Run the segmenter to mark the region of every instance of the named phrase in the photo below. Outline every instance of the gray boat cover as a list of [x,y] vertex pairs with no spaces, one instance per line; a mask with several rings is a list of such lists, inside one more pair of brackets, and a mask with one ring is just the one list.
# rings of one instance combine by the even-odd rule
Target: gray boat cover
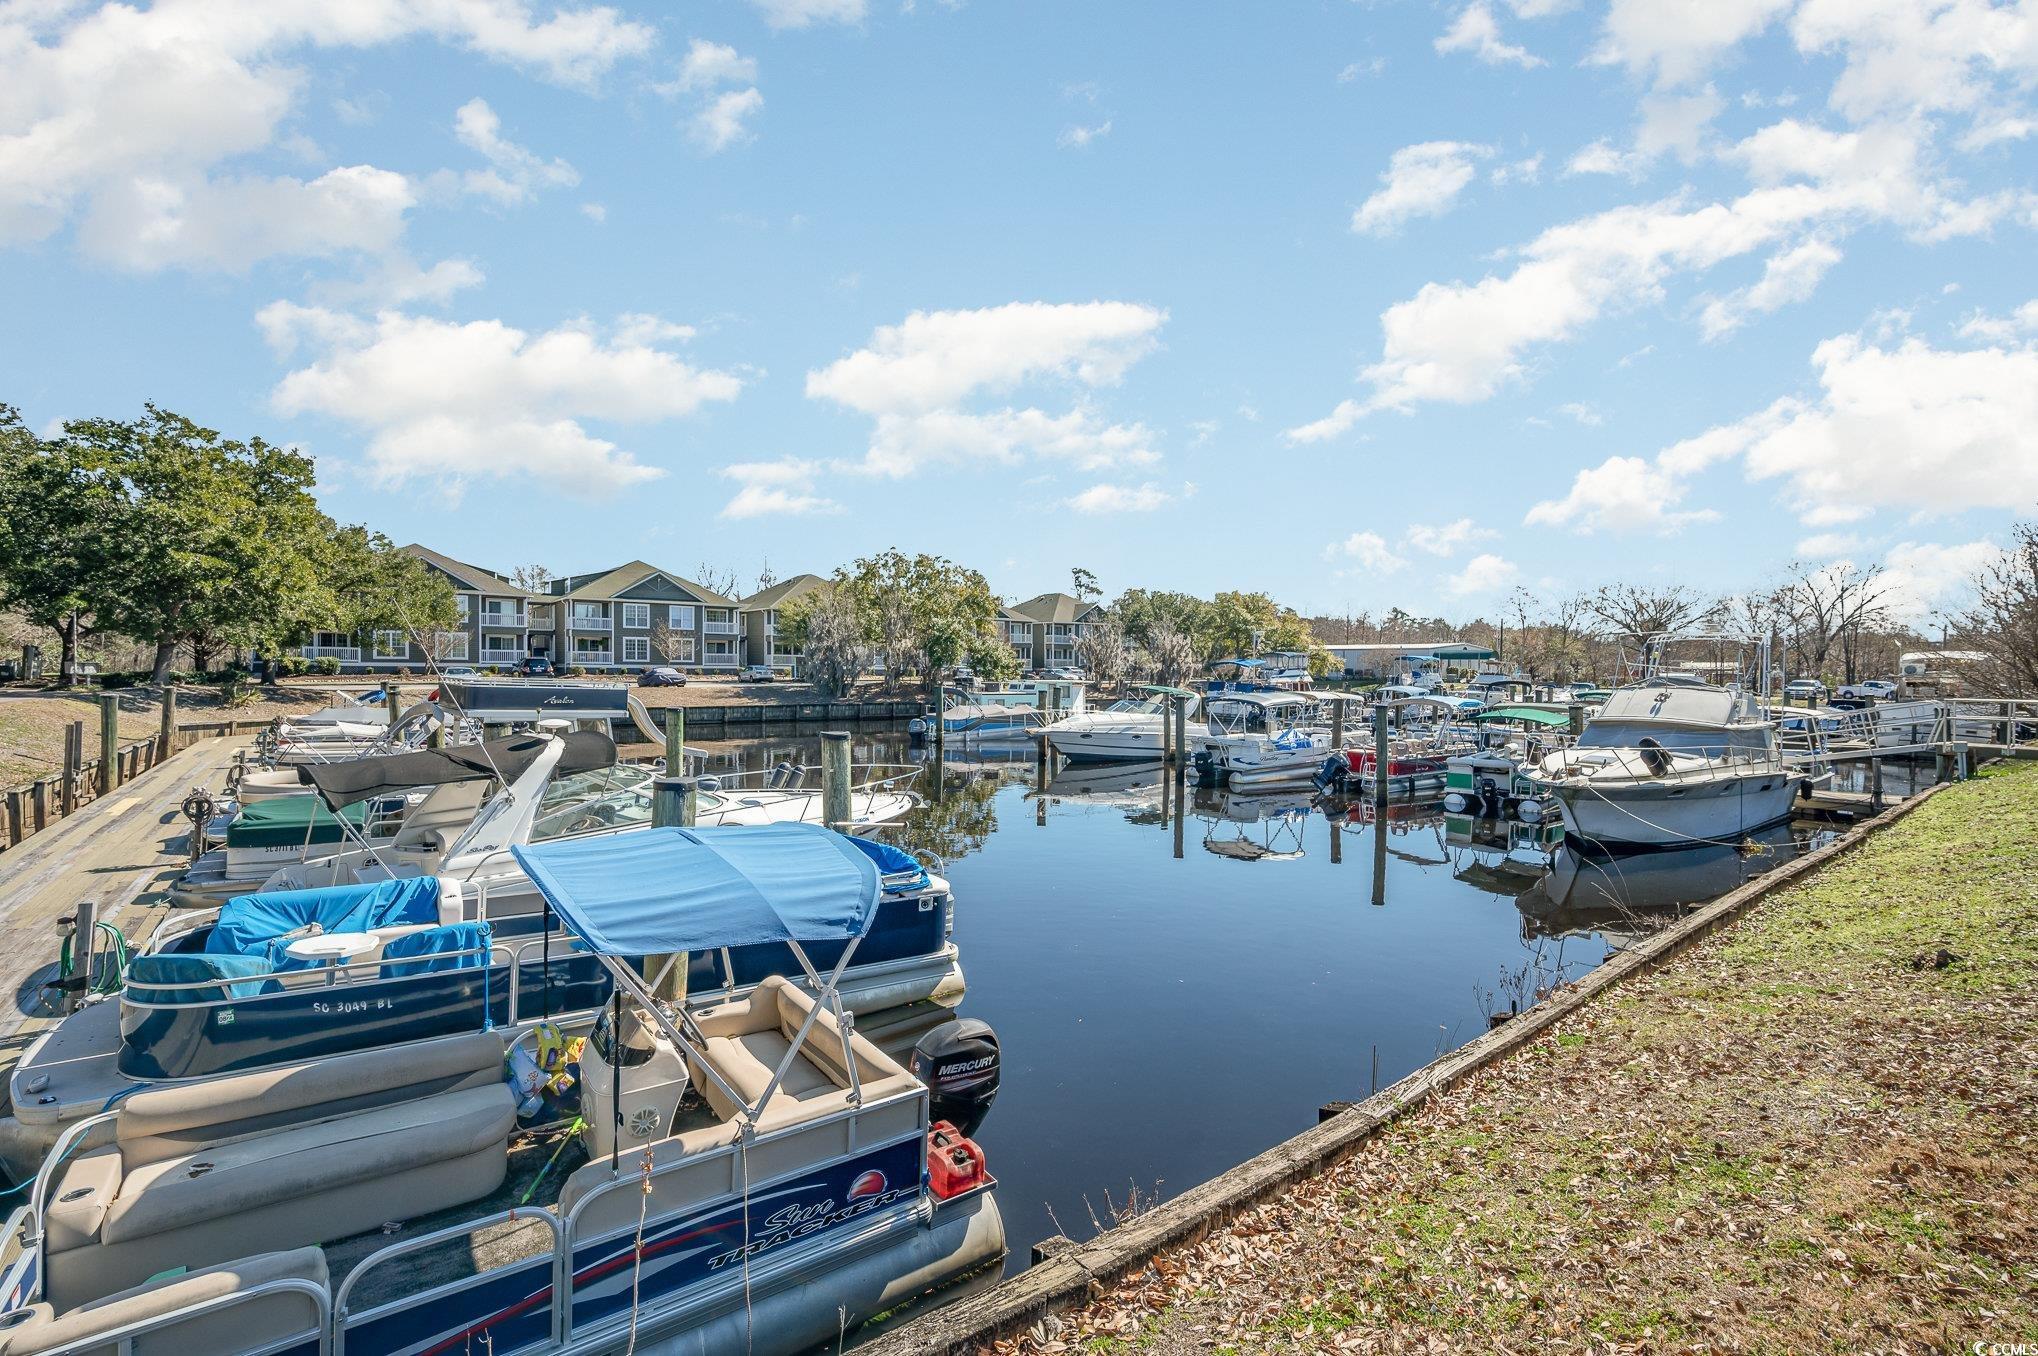
[[[549,736],[533,734],[497,739],[474,744],[357,759],[345,762],[302,765],[298,770],[301,781],[315,787],[322,800],[335,809],[380,795],[417,788],[500,777],[505,783],[516,781],[546,746]],[[603,769],[617,764],[615,741],[600,733],[579,731],[564,734],[565,749],[552,775],[560,777]]]

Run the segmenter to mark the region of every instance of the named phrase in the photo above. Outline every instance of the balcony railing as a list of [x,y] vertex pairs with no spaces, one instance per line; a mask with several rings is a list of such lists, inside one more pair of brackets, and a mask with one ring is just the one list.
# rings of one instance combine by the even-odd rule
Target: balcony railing
[[609,632],[612,628],[611,618],[596,616],[586,616],[575,614],[569,618],[570,627],[575,630],[595,632]]
[[614,662],[612,650],[601,650],[597,651],[581,650],[573,653],[569,662],[573,664],[610,664]]
[[738,633],[738,625],[733,622],[719,622],[709,621],[704,624],[703,631],[710,635],[725,635],[732,636]]
[[529,625],[529,613],[524,611],[484,610],[480,613],[482,627],[505,629],[527,629]]
[[[520,645],[514,646],[482,646],[480,653],[482,659],[491,662],[504,662],[520,660],[525,656],[524,648]],[[463,652],[460,658],[466,658]]]
[[333,646],[305,645],[300,648],[301,656],[308,659],[332,658],[345,662],[361,662],[363,650],[357,646]]

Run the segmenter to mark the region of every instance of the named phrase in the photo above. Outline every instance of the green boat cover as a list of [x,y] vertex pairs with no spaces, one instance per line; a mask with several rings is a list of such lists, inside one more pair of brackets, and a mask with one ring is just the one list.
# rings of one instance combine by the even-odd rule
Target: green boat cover
[[1526,724],[1554,728],[1568,726],[1568,714],[1530,706],[1501,706],[1486,709],[1472,715],[1470,719],[1476,722],[1491,722],[1518,721]]
[[358,832],[366,819],[367,803],[352,804],[337,814],[325,806],[316,795],[277,796],[244,806],[238,818],[228,827],[226,843],[229,848],[266,848],[337,843],[347,840],[341,817]]

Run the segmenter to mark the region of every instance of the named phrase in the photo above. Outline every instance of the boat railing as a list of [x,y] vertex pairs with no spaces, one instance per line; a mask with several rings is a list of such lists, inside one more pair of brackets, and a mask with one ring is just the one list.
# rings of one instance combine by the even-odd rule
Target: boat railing
[[[530,1286],[531,1294],[541,1295],[549,1326],[549,1343],[562,1343],[566,1339],[570,1306],[558,1301],[569,1293],[567,1270],[570,1264],[561,1221],[551,1210],[540,1207],[519,1207],[455,1224],[386,1246],[362,1261],[346,1276],[330,1303],[331,1356],[344,1356],[350,1335],[365,1330],[386,1319],[501,1281],[505,1272],[521,1269],[548,1274],[546,1284]],[[370,1305],[356,1312],[351,1302],[358,1287],[377,1270],[431,1248],[464,1238],[476,1241],[483,1231],[505,1226],[543,1225],[548,1241],[542,1252],[535,1250],[432,1287]],[[389,1344],[376,1341],[366,1349],[387,1350]],[[535,1316],[528,1308],[518,1316],[528,1319]]]

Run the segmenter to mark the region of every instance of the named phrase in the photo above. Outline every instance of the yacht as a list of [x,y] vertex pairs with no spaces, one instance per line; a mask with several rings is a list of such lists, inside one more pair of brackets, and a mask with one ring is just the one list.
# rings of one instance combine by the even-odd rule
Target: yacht
[[1633,682],[1613,691],[1573,746],[1548,754],[1524,775],[1529,785],[1560,802],[1568,835],[1590,845],[1684,846],[1701,842],[1729,843],[1788,818],[1808,773],[1783,755],[1777,732],[1748,693],[1677,674]]
[[1086,712],[1085,688],[1079,682],[1055,679],[1032,679],[964,691],[942,689],[943,710],[908,722],[908,734],[918,739],[934,734],[937,722],[942,734],[973,740],[1025,739],[1054,723]]
[[[11,1351],[223,1353],[518,1351],[554,1356],[645,1351],[785,1356],[839,1341],[869,1320],[1001,1262],[1007,1246],[984,1153],[969,1136],[991,1100],[979,1075],[996,1039],[956,1022],[915,1047],[915,1073],[853,1023],[838,985],[877,926],[886,890],[880,865],[849,839],[813,825],[676,830],[519,848],[522,863],[607,996],[597,1011],[544,1027],[497,1026],[306,1059],[174,1086],[140,1086],[69,1125],[31,1180],[0,1269],[0,1331]],[[787,958],[742,996],[705,1006],[670,1001],[665,986],[684,958],[765,946]],[[387,948],[366,969],[407,972],[372,984],[475,973],[465,935],[445,950],[420,941],[398,961]],[[323,996],[328,1027],[378,1009],[373,987],[337,988],[301,971],[279,978],[280,991]]]
[[1153,762],[1165,758],[1168,739],[1167,725],[1172,713],[1171,698],[1193,701],[1197,695],[1185,689],[1148,688],[1148,695],[1120,700],[1102,710],[1073,715],[1048,727],[1046,737],[1053,751],[1074,762]]

